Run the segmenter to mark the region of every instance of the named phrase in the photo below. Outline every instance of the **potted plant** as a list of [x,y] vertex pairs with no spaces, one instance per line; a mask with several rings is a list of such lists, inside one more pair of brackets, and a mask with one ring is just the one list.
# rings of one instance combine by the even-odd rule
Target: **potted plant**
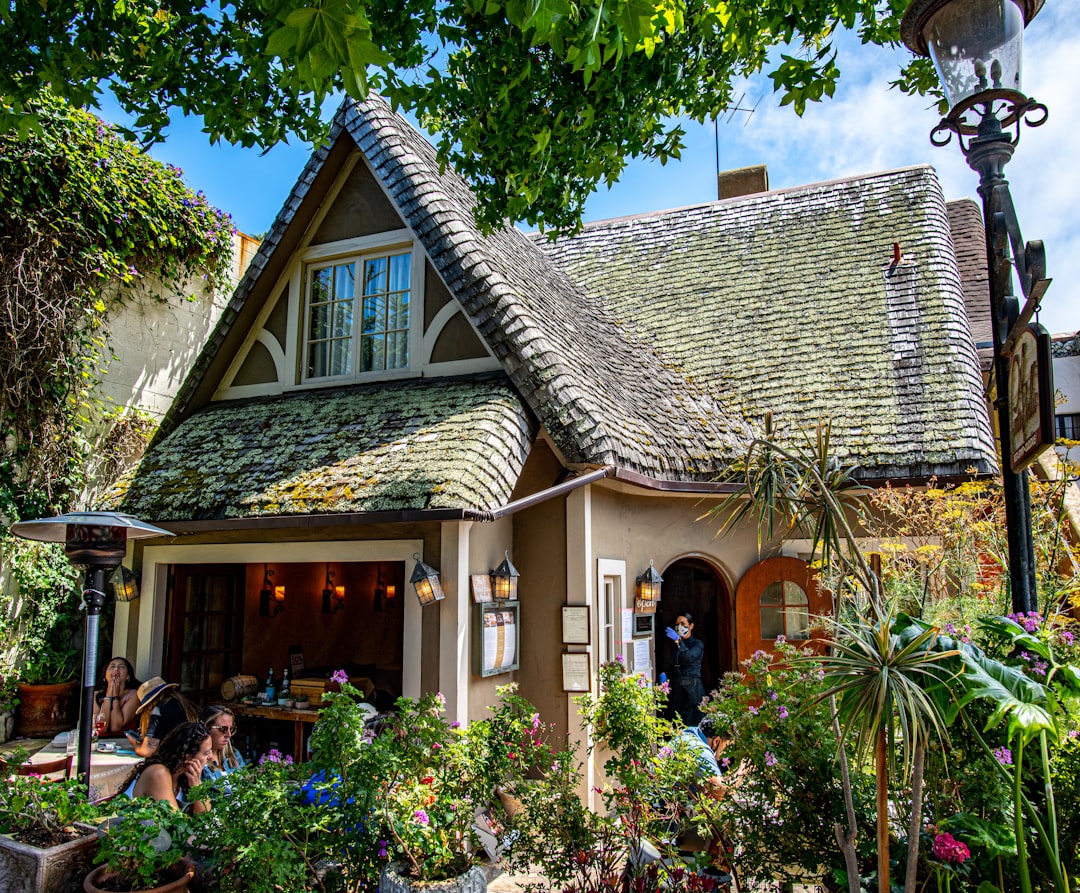
[[[81,888],[81,880],[90,867],[98,847],[98,838],[91,823],[98,817],[98,809],[87,802],[84,788],[77,780],[47,781],[35,775],[9,777],[0,787],[0,889],[24,891],[28,893],[74,893]],[[25,750],[7,757],[8,765],[18,765],[25,757]]]
[[71,728],[78,688],[76,650],[45,644],[26,661],[20,673],[17,686],[18,708],[16,715],[16,734],[26,737],[49,737]]
[[123,802],[116,816],[106,824],[95,861],[99,866],[86,876],[82,886],[85,893],[135,893],[180,893],[187,890],[194,873],[194,863],[184,854],[190,832],[190,819],[166,802],[140,799]]

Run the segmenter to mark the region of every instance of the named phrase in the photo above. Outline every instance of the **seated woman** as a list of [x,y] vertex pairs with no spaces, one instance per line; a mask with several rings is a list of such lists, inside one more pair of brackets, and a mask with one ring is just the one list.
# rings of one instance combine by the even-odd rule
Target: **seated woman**
[[103,720],[105,724],[104,730],[99,733],[101,737],[119,737],[129,730],[134,729],[136,721],[136,712],[139,702],[136,690],[141,684],[137,678],[133,667],[127,659],[122,657],[113,657],[105,667],[101,683],[95,693],[95,716],[99,722]]
[[159,744],[171,730],[183,723],[195,721],[198,716],[198,710],[188,699],[181,695],[177,684],[165,682],[159,675],[143,683],[138,690],[139,704],[136,711],[140,718],[140,733],[125,732],[134,747],[135,753],[144,757],[153,756]]
[[174,809],[182,809],[197,813],[209,811],[210,805],[205,799],[188,803],[186,796],[188,790],[201,782],[203,770],[212,753],[212,744],[209,730],[200,722],[185,722],[173,729],[161,742],[155,753],[137,765],[124,791],[125,795],[131,798],[145,797],[169,803]]
[[214,781],[222,778],[245,765],[244,757],[233,747],[233,739],[236,733],[236,722],[234,714],[226,705],[212,705],[205,708],[200,715],[200,721],[209,730],[212,741],[212,755],[202,772],[202,781]]

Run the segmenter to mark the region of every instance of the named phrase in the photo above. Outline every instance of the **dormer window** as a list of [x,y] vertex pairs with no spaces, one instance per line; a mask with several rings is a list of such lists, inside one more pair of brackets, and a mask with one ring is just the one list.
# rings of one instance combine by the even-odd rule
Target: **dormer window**
[[352,377],[365,374],[407,369],[409,364],[409,332],[412,289],[412,254],[407,251],[380,251],[308,266],[306,294],[305,380]]

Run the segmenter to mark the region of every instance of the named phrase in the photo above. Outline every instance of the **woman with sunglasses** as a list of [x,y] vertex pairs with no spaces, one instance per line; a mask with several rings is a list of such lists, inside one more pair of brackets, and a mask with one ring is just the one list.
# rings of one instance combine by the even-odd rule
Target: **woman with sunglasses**
[[212,705],[205,708],[200,715],[200,720],[209,731],[212,742],[212,755],[202,772],[202,781],[215,781],[244,766],[245,762],[242,756],[233,745],[233,738],[236,732],[236,722],[234,714],[226,705]]

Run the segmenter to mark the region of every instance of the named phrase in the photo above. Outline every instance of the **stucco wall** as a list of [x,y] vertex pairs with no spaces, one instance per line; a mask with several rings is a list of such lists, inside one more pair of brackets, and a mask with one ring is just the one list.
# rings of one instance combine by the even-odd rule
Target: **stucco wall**
[[1065,414],[1080,413],[1080,356],[1070,356],[1068,357],[1055,357],[1053,362],[1054,389],[1065,397],[1065,402],[1056,407],[1056,414]]
[[[506,550],[510,551],[511,562],[517,567],[518,557],[512,540],[513,534],[512,519],[508,517],[492,523],[474,523],[470,530],[469,574],[486,574],[497,567],[504,559]],[[476,650],[483,646],[476,638],[475,613],[478,607],[472,603],[471,591],[469,597],[469,620],[468,624],[469,650],[468,654],[470,681],[468,720],[472,721],[485,718],[491,715],[487,708],[497,702],[496,687],[518,681],[519,670],[487,677],[482,677],[474,674]],[[519,640],[519,646],[525,644]]]

